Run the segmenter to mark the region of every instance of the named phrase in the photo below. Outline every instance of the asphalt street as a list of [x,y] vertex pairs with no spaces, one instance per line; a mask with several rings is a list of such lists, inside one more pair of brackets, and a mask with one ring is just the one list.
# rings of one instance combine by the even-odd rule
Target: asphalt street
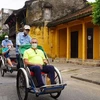
[[[100,100],[100,85],[95,84],[88,82],[83,81],[72,78],[71,77],[71,76],[79,73],[79,70],[77,69],[81,69],[84,67],[79,65],[65,64],[57,63],[53,63],[53,65],[57,67],[60,70],[63,80],[64,83],[67,83],[67,86],[66,87],[62,92],[60,96],[57,100]],[[9,73],[6,73],[4,77],[1,77],[0,75],[0,100],[18,100],[18,98],[16,90],[16,72],[11,73],[13,74]],[[49,94],[38,96],[40,97],[36,97],[35,95],[29,93],[28,100],[53,100],[55,99],[51,98]]]

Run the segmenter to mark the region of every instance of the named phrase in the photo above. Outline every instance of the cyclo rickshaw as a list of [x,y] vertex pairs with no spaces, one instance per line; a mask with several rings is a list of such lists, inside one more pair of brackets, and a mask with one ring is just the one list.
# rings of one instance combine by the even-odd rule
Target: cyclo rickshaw
[[[51,97],[55,99],[59,97],[61,93],[61,91],[65,88],[66,84],[63,84],[62,78],[60,73],[58,69],[55,67],[54,66],[55,70],[55,80],[56,84],[50,84],[50,80],[47,74],[42,72],[41,74],[42,76],[43,81],[45,84],[45,85],[39,88],[37,88],[37,84],[38,84],[36,79],[34,73],[29,70],[28,66],[25,65],[22,59],[24,51],[32,46],[30,45],[26,45],[19,47],[20,56],[21,60],[20,62],[23,67],[21,69],[20,67],[17,73],[16,83],[17,93],[19,100],[27,100],[28,96],[28,93],[32,93],[36,95],[37,98],[39,95],[50,94]],[[41,49],[44,53],[46,57],[46,54],[40,45],[39,47],[38,45],[38,49]]]
[[[1,62],[0,66],[1,76],[4,77],[4,74],[8,72],[11,72],[12,74],[13,71],[17,71],[17,65],[16,52],[16,48],[14,47],[9,50],[10,59],[12,63],[14,66],[12,67],[8,64],[7,59],[7,57],[6,59],[2,53],[2,56],[0,58]],[[9,66],[10,67],[12,68],[12,72],[9,70]],[[6,48],[2,48],[2,50],[4,49]]]

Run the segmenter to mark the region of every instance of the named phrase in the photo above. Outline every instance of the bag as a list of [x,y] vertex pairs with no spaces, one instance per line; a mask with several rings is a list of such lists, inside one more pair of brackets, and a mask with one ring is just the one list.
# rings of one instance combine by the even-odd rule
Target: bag
[[10,58],[16,58],[16,48],[12,47],[14,48],[12,48],[9,50],[9,54]]

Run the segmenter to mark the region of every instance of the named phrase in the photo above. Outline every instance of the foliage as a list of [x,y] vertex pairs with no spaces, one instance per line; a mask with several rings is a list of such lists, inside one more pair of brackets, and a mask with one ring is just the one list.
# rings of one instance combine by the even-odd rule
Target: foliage
[[0,55],[2,55],[2,48],[0,48]]
[[6,33],[2,33],[4,34],[0,35],[0,43],[1,45],[2,40],[4,40],[4,36],[8,34]]
[[100,0],[95,0],[95,2],[91,4],[93,8],[93,10],[92,14],[93,20],[92,20],[94,24],[100,25]]
[[6,33],[2,33],[4,34],[0,35],[0,56],[2,54],[2,50],[1,45],[2,40],[4,40],[4,36],[8,34]]

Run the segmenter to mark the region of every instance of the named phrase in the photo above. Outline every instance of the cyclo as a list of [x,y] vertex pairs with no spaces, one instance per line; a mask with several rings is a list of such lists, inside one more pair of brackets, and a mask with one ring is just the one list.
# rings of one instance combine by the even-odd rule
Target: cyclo
[[[5,73],[10,72],[9,67],[11,67],[13,71],[17,71],[17,65],[16,52],[16,48],[14,47],[12,48],[11,48],[9,52],[10,58],[11,61],[14,66],[12,67],[8,64],[6,56],[5,58],[3,54],[2,55],[0,58],[1,62],[0,66],[1,68],[0,67],[1,75],[3,78]],[[2,50],[4,49],[3,47]],[[11,71],[11,73],[12,73],[12,72]]]
[[[39,88],[37,88],[37,84],[38,84],[36,79],[34,73],[29,70],[31,69],[27,68],[29,67],[25,65],[22,58],[23,56],[24,51],[32,46],[30,45],[26,45],[19,47],[19,49],[21,62],[20,60],[20,65],[23,67],[19,68],[19,69],[17,73],[17,77],[16,82],[17,93],[19,100],[27,100],[28,97],[28,93],[32,93],[36,95],[37,98],[39,95],[50,94],[51,97],[55,99],[59,97],[61,93],[61,91],[65,88],[66,84],[63,83],[61,75],[59,71],[56,67],[54,67],[55,71],[55,80],[56,84],[50,84],[50,80],[47,74],[47,73],[42,72],[41,74],[42,76],[43,81],[45,84],[45,85]],[[44,53],[47,58],[46,54],[41,46],[38,46],[38,49],[41,49]]]

